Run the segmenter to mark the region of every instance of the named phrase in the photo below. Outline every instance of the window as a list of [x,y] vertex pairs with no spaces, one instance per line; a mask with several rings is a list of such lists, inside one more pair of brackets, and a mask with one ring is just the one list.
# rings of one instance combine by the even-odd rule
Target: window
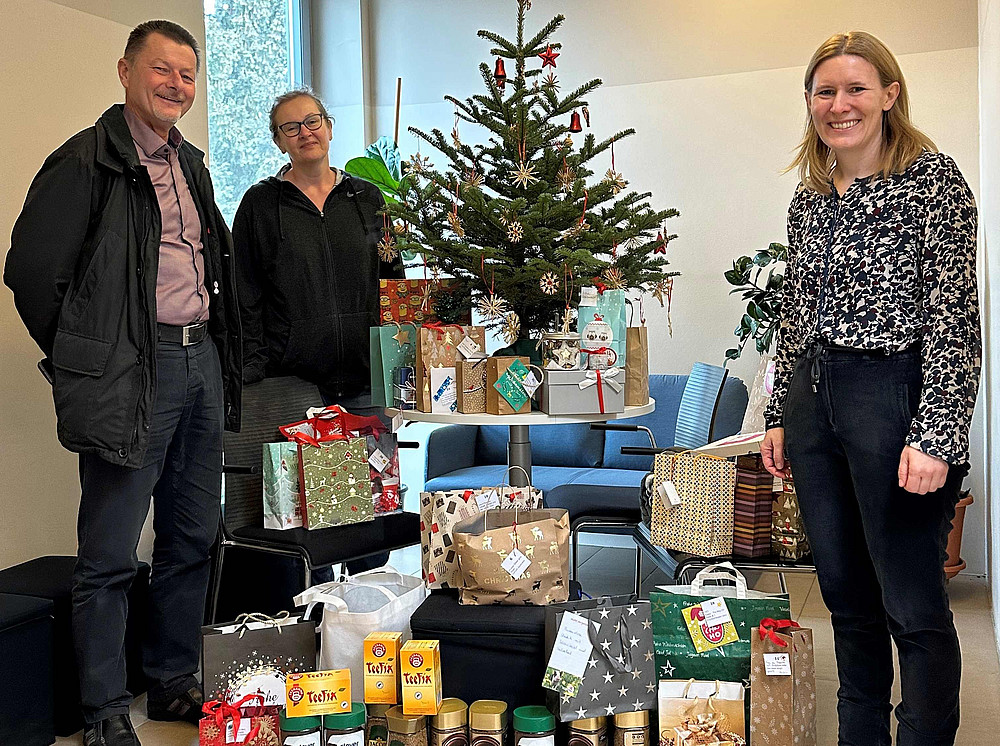
[[308,0],[205,0],[206,44],[206,70],[208,82],[209,138],[210,162],[218,206],[230,224],[245,191],[259,180],[275,173],[287,160],[275,146],[270,136],[268,114],[275,97],[291,88],[308,84]]

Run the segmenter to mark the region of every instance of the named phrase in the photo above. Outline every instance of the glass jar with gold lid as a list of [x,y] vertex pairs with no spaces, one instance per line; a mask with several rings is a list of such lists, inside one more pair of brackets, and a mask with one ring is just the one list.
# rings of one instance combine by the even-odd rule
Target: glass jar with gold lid
[[507,727],[507,703],[496,700],[478,700],[469,707],[470,746],[503,746]]
[[430,718],[430,746],[468,746],[468,709],[466,703],[460,699],[454,698],[447,698],[442,700],[438,713]]
[[405,715],[400,706],[395,706],[387,711],[386,716],[388,728],[388,746],[428,746],[426,722],[426,717],[421,715]]

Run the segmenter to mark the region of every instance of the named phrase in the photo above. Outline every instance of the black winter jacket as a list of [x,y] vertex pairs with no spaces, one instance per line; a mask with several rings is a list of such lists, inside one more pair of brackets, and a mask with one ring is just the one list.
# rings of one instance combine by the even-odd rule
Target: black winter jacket
[[[4,271],[4,283],[13,290],[16,307],[29,332],[44,353],[53,375],[53,390],[60,443],[73,452],[95,452],[112,463],[138,469],[148,448],[150,419],[156,390],[156,289],[161,223],[156,194],[145,167],[141,165],[120,104],[108,108],[95,125],[75,135],[48,157],[34,179],[14,228]],[[227,429],[239,430],[241,395],[241,340],[230,234],[214,200],[213,187],[200,150],[184,140],[179,150],[179,159],[201,219],[207,287],[210,291],[209,330],[221,356]]]
[[233,223],[244,338],[244,383],[253,384],[266,376],[295,375],[318,384],[333,397],[356,395],[369,388],[369,327],[379,325],[379,278],[403,278],[403,264],[398,257],[391,263],[381,262],[376,248],[383,232],[383,196],[376,186],[345,174],[343,180],[329,193],[321,212],[293,183],[272,176],[251,187],[243,197]]

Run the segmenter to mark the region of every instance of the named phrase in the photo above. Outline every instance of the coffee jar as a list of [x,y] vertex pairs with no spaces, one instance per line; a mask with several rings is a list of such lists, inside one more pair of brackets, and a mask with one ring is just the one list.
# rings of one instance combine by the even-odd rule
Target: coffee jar
[[547,708],[540,706],[522,706],[514,710],[513,717],[513,724],[515,732],[514,746],[555,746],[555,718]]
[[619,714],[614,716],[614,722],[615,728],[613,746],[650,746],[649,721],[649,711],[638,711]]
[[323,746],[323,729],[322,716],[287,717],[283,709],[279,715],[280,735],[280,742],[282,746]]
[[607,746],[608,741],[607,732],[607,720],[604,716],[571,721],[568,725],[568,746]]
[[507,704],[497,700],[479,700],[471,704],[469,710],[470,746],[504,746],[505,737],[507,726]]
[[329,714],[324,717],[324,746],[365,746],[365,730],[366,712],[364,703],[353,702],[350,712]]
[[387,746],[388,740],[388,726],[386,718],[386,713],[394,706],[389,704],[372,704],[367,706],[367,718],[365,728],[365,738],[366,746]]
[[438,713],[430,718],[430,731],[429,742],[430,746],[468,746],[469,742],[468,733],[468,709],[466,703],[460,699],[454,698],[447,698],[442,700]]
[[421,715],[405,715],[400,706],[394,706],[385,713],[388,727],[387,746],[428,746],[426,717]]

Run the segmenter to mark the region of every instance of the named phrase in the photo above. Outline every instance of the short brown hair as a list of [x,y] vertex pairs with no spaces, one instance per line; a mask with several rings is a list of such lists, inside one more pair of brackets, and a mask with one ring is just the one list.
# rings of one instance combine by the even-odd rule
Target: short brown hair
[[[893,54],[882,41],[867,32],[852,31],[833,35],[816,50],[807,67],[804,78],[804,89],[809,92],[813,85],[815,72],[820,64],[833,57],[844,55],[856,55],[867,61],[876,69],[883,89],[896,81],[899,85],[899,94],[891,109],[883,113],[882,126],[883,143],[877,171],[884,177],[904,171],[926,150],[937,152],[937,147],[929,137],[914,126],[910,120],[908,92],[902,72]],[[807,109],[805,131],[795,158],[787,170],[798,168],[800,179],[806,187],[823,194],[830,194],[829,182],[836,154],[821,140]]]
[[200,51],[195,37],[183,27],[173,22],[166,20],[150,20],[136,26],[130,33],[125,48],[123,56],[131,63],[145,44],[147,38],[153,33],[157,33],[181,44],[187,45],[194,51],[196,58],[196,69],[200,69]]
[[269,125],[273,140],[277,141],[279,132],[278,125],[276,118],[276,113],[279,107],[284,104],[301,97],[311,98],[318,108],[318,113],[326,119],[333,123],[333,118],[329,115],[321,99],[308,87],[300,87],[286,92],[276,97],[269,114]]

